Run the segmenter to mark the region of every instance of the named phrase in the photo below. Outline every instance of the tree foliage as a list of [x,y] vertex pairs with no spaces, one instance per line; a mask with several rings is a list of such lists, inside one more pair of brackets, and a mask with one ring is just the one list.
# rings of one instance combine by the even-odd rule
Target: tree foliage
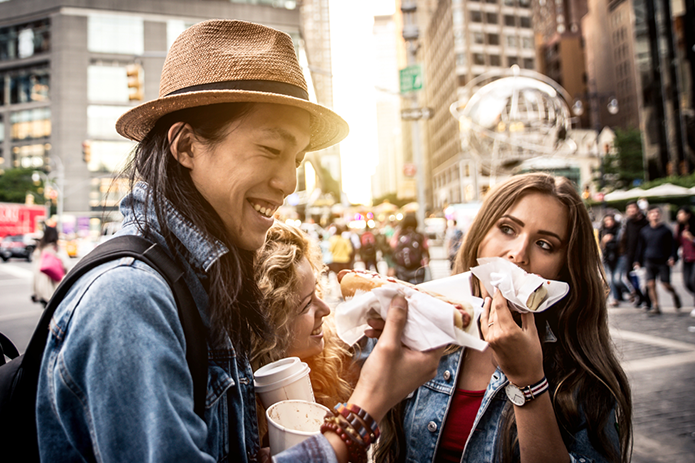
[[44,204],[44,196],[38,193],[42,185],[35,185],[32,180],[32,174],[35,169],[27,168],[6,169],[0,176],[0,202],[25,203],[27,193],[34,193],[34,199],[37,204]]
[[639,130],[633,128],[625,130],[616,127],[615,131],[614,148],[614,152],[608,154],[602,159],[604,178],[605,183],[608,183],[616,189],[629,189],[642,183],[644,179],[644,168],[642,146],[641,134]]

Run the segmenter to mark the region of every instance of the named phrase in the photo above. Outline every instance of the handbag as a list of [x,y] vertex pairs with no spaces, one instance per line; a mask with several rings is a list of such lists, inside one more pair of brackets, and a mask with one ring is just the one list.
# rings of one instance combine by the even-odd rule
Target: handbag
[[54,282],[59,282],[64,278],[65,272],[63,265],[60,259],[53,253],[44,251],[41,256],[40,269],[41,272],[49,276]]

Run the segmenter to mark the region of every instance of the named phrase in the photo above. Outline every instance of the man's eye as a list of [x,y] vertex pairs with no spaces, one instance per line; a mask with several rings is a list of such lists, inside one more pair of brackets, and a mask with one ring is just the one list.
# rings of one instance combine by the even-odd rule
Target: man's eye
[[268,146],[263,146],[262,148],[274,155],[279,155],[281,151],[278,149],[272,148]]

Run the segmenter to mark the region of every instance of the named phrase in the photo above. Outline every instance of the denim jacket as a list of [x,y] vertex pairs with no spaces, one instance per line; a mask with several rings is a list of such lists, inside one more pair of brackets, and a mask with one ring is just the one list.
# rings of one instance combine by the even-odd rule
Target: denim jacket
[[[185,359],[185,339],[172,292],[166,282],[154,269],[132,258],[123,258],[99,266],[83,276],[68,293],[53,316],[43,357],[37,397],[37,424],[42,461],[129,461],[146,462],[163,461],[252,462],[257,460],[259,442],[252,369],[247,360],[237,355],[229,339],[213,348],[208,341],[208,383],[204,421],[193,412],[193,382]],[[185,263],[186,281],[204,322],[209,326],[208,297],[205,289],[206,271],[228,250],[221,242],[211,242],[167,202],[167,224],[184,247],[176,251]],[[140,182],[120,205],[125,218],[120,234],[140,234],[135,221],[148,222],[155,235],[152,239],[169,250],[154,215],[144,216],[149,186]],[[335,454],[325,438],[318,436],[276,456],[276,462],[303,461],[335,462]]]
[[[446,355],[441,358],[435,378],[426,383],[415,391],[406,401],[404,417],[404,428],[406,439],[406,463],[419,463],[434,462],[442,427],[449,410],[456,387],[459,369],[464,351],[461,347],[454,352]],[[488,463],[502,460],[496,451],[502,428],[503,410],[508,399],[504,390],[509,381],[498,367],[493,374],[485,392],[462,456],[461,463],[483,462]],[[585,426],[579,426],[580,430],[568,446],[570,456],[572,463],[597,463],[607,461],[591,446]],[[615,413],[612,413],[607,428],[612,441],[618,449],[619,438],[615,427]],[[558,340],[547,325],[544,342],[555,342]],[[462,297],[471,296],[470,287],[463,284],[459,290]]]

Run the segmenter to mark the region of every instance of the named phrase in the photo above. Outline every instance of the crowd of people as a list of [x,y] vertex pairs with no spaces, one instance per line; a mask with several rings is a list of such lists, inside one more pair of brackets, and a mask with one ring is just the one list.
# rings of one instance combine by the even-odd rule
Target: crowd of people
[[[675,310],[680,313],[683,304],[681,296],[670,282],[673,266],[681,259],[683,286],[695,297],[695,273],[692,268],[695,263],[695,236],[691,230],[695,230],[695,218],[691,209],[684,205],[677,210],[674,230],[663,221],[663,212],[660,207],[643,202],[631,201],[626,205],[625,214],[621,217],[613,213],[605,214],[597,233],[605,272],[610,288],[609,304],[616,308],[623,300],[633,304],[635,308],[644,308],[650,316],[660,315],[662,311],[657,290],[657,280],[670,296]],[[695,308],[690,313],[695,317]]]

